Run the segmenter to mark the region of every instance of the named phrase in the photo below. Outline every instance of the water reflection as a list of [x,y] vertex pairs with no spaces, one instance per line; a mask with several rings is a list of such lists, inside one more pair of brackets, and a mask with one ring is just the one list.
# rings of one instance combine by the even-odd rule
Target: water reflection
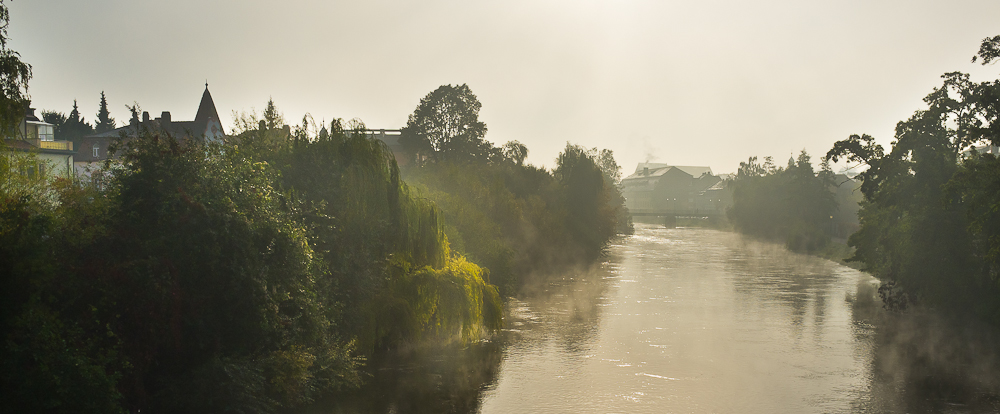
[[502,359],[504,342],[495,340],[478,343],[463,347],[459,346],[431,349],[421,349],[389,355],[383,355],[369,362],[366,372],[367,382],[361,390],[335,396],[319,403],[309,412],[320,413],[474,413],[480,411],[481,395],[484,389],[496,381]]
[[485,412],[631,412],[995,412],[1000,410],[1000,361],[995,351],[1000,337],[994,329],[963,321],[947,320],[928,312],[899,315],[884,312],[877,298],[875,281],[865,274],[825,260],[792,253],[777,245],[747,240],[735,234],[702,229],[669,229],[640,225],[636,235],[613,247],[607,262],[596,268],[556,278],[507,303],[507,329],[492,341],[465,348],[449,348],[379,361],[371,382],[359,396],[322,412]]

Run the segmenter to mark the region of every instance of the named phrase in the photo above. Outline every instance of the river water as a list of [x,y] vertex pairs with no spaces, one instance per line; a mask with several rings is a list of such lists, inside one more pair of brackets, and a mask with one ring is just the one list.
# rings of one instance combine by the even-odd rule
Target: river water
[[426,350],[372,362],[370,382],[355,399],[342,399],[321,412],[598,413],[697,413],[998,412],[1000,405],[1000,362],[995,353],[1000,336],[990,328],[942,318],[931,312],[887,313],[876,296],[877,282],[868,275],[827,260],[788,252],[782,246],[745,239],[737,234],[706,229],[638,225],[635,234],[612,245],[606,262],[592,269],[555,278],[508,303],[507,329],[492,340],[464,347]]

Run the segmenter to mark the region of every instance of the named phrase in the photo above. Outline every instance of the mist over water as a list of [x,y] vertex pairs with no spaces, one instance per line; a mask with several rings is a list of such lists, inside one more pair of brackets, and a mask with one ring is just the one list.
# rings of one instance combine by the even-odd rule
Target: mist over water
[[373,364],[373,385],[367,388],[366,401],[351,405],[369,412],[544,412],[548,413],[775,412],[992,412],[1000,409],[1000,369],[992,346],[998,339],[995,329],[943,318],[927,310],[894,315],[883,310],[876,294],[877,282],[866,274],[826,260],[789,252],[782,246],[745,239],[738,234],[702,229],[639,225],[635,234],[611,246],[607,261],[591,270],[558,278],[508,303],[507,329],[494,340],[464,348],[427,351]]

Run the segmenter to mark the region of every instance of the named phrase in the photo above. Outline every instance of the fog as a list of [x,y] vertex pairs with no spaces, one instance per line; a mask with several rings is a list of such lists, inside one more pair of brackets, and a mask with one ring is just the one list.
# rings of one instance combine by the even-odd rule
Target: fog
[[549,166],[566,141],[613,150],[625,168],[647,159],[682,165],[708,165],[718,172],[732,172],[750,155],[785,157],[802,149],[818,156],[851,133],[869,133],[887,146],[896,122],[909,116],[947,71],[973,72],[974,80],[996,75],[996,66],[983,68],[968,62],[984,37],[995,35],[1000,5],[992,1],[915,1],[806,3],[784,0],[757,2],[589,1],[425,2],[223,1],[206,3],[186,0],[167,2],[20,0],[11,2],[10,46],[35,68],[30,92],[36,108],[68,112],[75,98],[87,119],[94,119],[101,90],[106,92],[114,118],[127,120],[125,105],[137,102],[152,113],[171,111],[175,119],[192,119],[206,79],[209,83],[221,115],[258,108],[271,96],[292,122],[308,112],[318,120],[361,118],[371,128],[400,128],[423,96],[441,84],[468,84],[483,103],[481,118],[490,128],[486,138],[497,144],[516,139],[531,147],[528,162]]

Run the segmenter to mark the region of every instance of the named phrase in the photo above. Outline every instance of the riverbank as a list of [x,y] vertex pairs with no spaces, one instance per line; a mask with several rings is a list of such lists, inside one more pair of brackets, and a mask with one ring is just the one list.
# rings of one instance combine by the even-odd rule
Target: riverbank
[[704,228],[667,228],[639,223],[634,236],[614,240],[600,266],[550,277],[544,285],[511,299],[505,307],[506,328],[493,341],[393,357],[372,370],[372,386],[344,404],[320,407],[311,412],[507,413],[514,412],[588,413],[609,412],[652,413],[666,412],[827,413],[880,412],[992,412],[999,409],[994,335],[978,325],[941,318],[932,312],[894,313],[884,311],[876,292],[877,281],[866,274],[817,257],[789,252],[783,245]]

